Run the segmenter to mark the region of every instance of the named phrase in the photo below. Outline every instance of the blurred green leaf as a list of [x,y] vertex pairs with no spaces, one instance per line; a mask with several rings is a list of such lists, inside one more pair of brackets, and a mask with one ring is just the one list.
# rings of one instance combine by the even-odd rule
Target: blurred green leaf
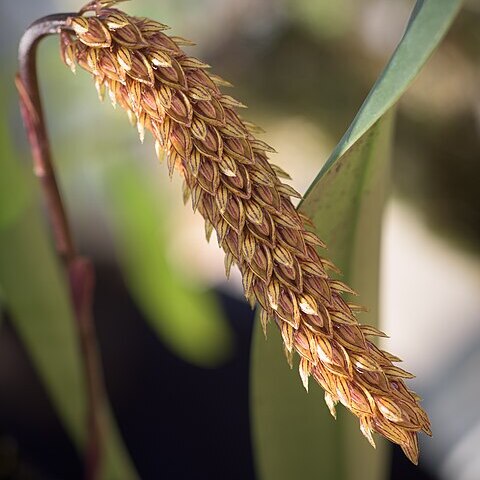
[[[384,71],[380,76],[348,130],[311,186],[299,208],[311,217],[319,235],[330,247],[326,253],[343,271],[343,280],[361,293],[361,300],[371,308],[366,322],[373,324],[378,323],[378,297],[381,221],[384,202],[388,188],[388,172],[392,131],[393,107],[445,34],[461,4],[461,0],[426,0],[417,2],[404,36]],[[384,457],[374,450],[361,438],[356,420],[344,409],[340,409],[337,424],[333,421],[325,407],[321,389],[314,384],[307,396],[295,371],[290,372],[283,357],[280,337],[277,332],[265,343],[258,321],[254,333],[252,357],[252,425],[259,478],[263,480],[285,480],[295,478],[342,480],[374,480],[384,477]]]
[[355,0],[337,0],[333,2],[329,0],[289,0],[288,5],[292,18],[300,22],[302,26],[312,34],[322,39],[337,38],[345,34],[351,26],[355,18],[353,5],[355,4]]
[[[13,324],[28,352],[36,369],[44,382],[54,405],[67,430],[78,447],[82,449],[86,439],[86,400],[84,374],[77,338],[75,321],[70,302],[70,296],[62,269],[58,262],[40,212],[34,202],[39,199],[32,193],[37,191],[33,179],[16,163],[17,159],[9,142],[6,124],[1,120],[0,127],[1,148],[0,153],[0,179],[7,189],[0,189],[0,287],[5,305],[10,313]],[[130,480],[137,478],[108,408],[101,413],[105,428],[105,454],[102,479],[115,480],[122,478]]]
[[[57,398],[57,406],[61,416],[68,419],[72,434],[78,443],[83,442],[84,392],[83,376],[69,296],[62,273],[53,252],[46,230],[34,205],[32,196],[17,192],[35,191],[35,186],[31,178],[18,164],[10,144],[5,122],[0,122],[1,149],[0,166],[2,187],[0,191],[0,287],[4,296],[4,301],[12,315],[12,319],[34,362],[51,390],[52,398]],[[70,392],[73,398],[67,399],[66,392]]]
[[[0,179],[0,228],[5,227],[11,222],[15,220],[26,206],[30,196],[22,169],[16,160],[9,138],[9,134],[4,121],[0,116],[0,166],[1,170]],[[3,106],[0,97],[0,108]]]
[[145,174],[140,173],[138,167],[125,162],[118,162],[106,176],[113,201],[110,207],[114,225],[115,238],[119,246],[120,259],[130,291],[145,313],[152,326],[168,346],[181,357],[193,363],[203,366],[215,366],[226,360],[231,353],[232,339],[230,328],[214,295],[188,284],[170,265],[166,256],[168,232],[166,226],[168,215],[165,200],[155,191],[155,187]]

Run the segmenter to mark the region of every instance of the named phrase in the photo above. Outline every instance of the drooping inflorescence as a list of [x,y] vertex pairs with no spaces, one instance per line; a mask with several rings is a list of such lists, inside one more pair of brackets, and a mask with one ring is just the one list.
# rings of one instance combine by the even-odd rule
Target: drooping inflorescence
[[219,87],[229,86],[228,82],[208,72],[209,66],[185,53],[181,47],[191,45],[191,41],[166,35],[167,26],[149,19],[130,16],[114,7],[117,1],[99,0],[90,3],[70,19],[61,33],[61,52],[65,62],[74,72],[77,64],[92,74],[100,97],[107,91],[113,104],[121,106],[137,126],[142,140],[147,130],[154,135],[158,155],[165,151],[170,175],[177,169],[184,178],[184,196],[204,218],[208,238],[215,229],[220,247],[224,250],[227,277],[233,264],[241,270],[246,299],[260,305],[262,326],[273,318],[281,333],[289,362],[298,352],[300,376],[306,389],[310,375],[324,388],[326,404],[335,417],[335,406],[339,401],[359,418],[361,431],[374,446],[372,432],[376,431],[400,446],[411,461],[416,463],[418,459],[417,431],[430,434],[429,421],[415,394],[408,390],[403,380],[412,376],[394,364],[398,358],[378,348],[368,337],[384,335],[371,326],[358,324],[355,313],[361,308],[345,301],[343,293],[353,293],[349,287],[329,275],[336,267],[317,252],[325,244],[313,233],[310,220],[296,211],[290,199],[300,195],[280,179],[289,177],[282,169],[270,163],[267,155],[275,150],[256,137],[259,128],[241,119],[236,110],[245,106],[230,96],[222,93]]

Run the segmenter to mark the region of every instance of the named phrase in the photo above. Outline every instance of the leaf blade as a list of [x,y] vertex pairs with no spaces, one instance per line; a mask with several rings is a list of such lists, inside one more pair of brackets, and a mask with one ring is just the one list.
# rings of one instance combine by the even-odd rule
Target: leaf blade
[[[361,293],[363,301],[370,307],[368,324],[378,323],[378,297],[381,220],[388,176],[394,105],[422,67],[446,32],[461,4],[461,0],[418,0],[405,33],[390,61],[372,89],[349,128],[307,192],[299,209],[310,216],[319,235],[329,246],[327,254],[344,273],[342,280]],[[278,338],[264,342],[260,326],[257,320],[252,347],[251,396],[252,426],[259,477],[263,480],[286,480],[290,478],[328,478],[334,480],[382,479],[385,466],[383,457],[376,453],[353,430],[359,430],[352,415],[339,411],[339,425],[333,426],[318,412],[321,407],[317,388],[312,388],[308,395],[300,395],[300,382],[296,375],[281,369],[280,362],[285,363]],[[324,432],[319,440],[317,432]]]
[[463,0],[417,0],[404,34],[386,67],[382,72],[359,110],[352,123],[313,183],[305,195],[306,198],[316,183],[336,161],[340,157],[358,141],[399,99],[414,79],[442,39],[453,21],[462,4]]
[[[361,437],[356,419],[342,408],[338,408],[337,423],[330,416],[324,402],[322,389],[312,382],[309,393],[305,393],[295,371],[289,371],[283,356],[279,334],[265,342],[258,321],[255,327],[252,351],[252,423],[257,454],[257,464],[261,480],[299,478],[311,478],[339,480],[374,480],[383,478],[385,460]],[[337,261],[344,274],[341,279],[362,291],[362,297],[370,307],[370,323],[375,323],[377,314],[378,271],[381,215],[386,191],[385,180],[388,176],[388,161],[392,130],[392,114],[379,122],[359,149],[351,149],[342,159],[351,166],[326,175],[321,189],[328,201],[319,208],[316,202],[305,201],[301,210],[313,218],[319,235],[326,236],[333,246],[327,255]],[[318,228],[318,225],[330,225],[333,206],[339,199],[343,201],[342,207],[351,206],[351,211],[345,212],[348,217],[359,216],[358,222],[347,225],[339,221],[335,230]],[[363,210],[356,203],[344,200],[342,193],[353,182],[358,182],[356,197],[366,197]],[[368,246],[354,236],[357,227],[362,232],[370,230]],[[365,271],[368,272],[368,289],[364,289]],[[361,459],[361,464],[350,462],[349,458]],[[366,179],[358,183],[359,173]],[[368,170],[374,170],[376,175],[369,175]],[[341,180],[339,172],[347,172]],[[364,263],[368,263],[369,269],[365,270]],[[364,189],[370,190],[366,196]],[[362,255],[356,255],[361,249]]]

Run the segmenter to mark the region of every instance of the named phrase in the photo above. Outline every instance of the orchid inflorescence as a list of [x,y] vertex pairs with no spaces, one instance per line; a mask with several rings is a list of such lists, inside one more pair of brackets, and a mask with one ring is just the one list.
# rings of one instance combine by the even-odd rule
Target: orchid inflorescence
[[253,124],[242,119],[237,112],[244,104],[219,90],[232,85],[220,77],[209,73],[209,66],[184,52],[181,47],[193,45],[188,39],[166,35],[167,25],[149,19],[131,16],[114,7],[118,0],[89,2],[77,15],[71,17],[61,32],[61,53],[66,64],[74,71],[78,65],[92,74],[101,99],[107,92],[114,106],[120,105],[137,127],[142,141],[147,130],[153,134],[159,159],[166,155],[169,172],[179,171],[184,180],[184,197],[205,219],[207,240],[215,229],[219,245],[224,250],[227,277],[233,264],[241,271],[246,299],[261,306],[261,321],[265,331],[270,318],[274,320],[281,333],[288,361],[292,364],[293,354],[298,353],[300,377],[307,391],[310,375],[325,389],[325,401],[334,417],[336,404],[340,402],[359,418],[361,430],[373,446],[373,430],[399,445],[414,464],[418,461],[417,431],[431,434],[428,417],[419,404],[419,398],[406,387],[404,380],[413,376],[394,364],[400,360],[377,346],[368,338],[385,335],[372,326],[359,324],[355,314],[363,308],[344,300],[344,294],[355,294],[348,286],[333,277],[329,272],[339,273],[334,264],[317,252],[326,246],[316,235],[311,221],[295,209],[290,197],[301,197],[294,189],[281,180],[290,178],[283,170],[269,161],[269,154],[275,150],[255,136],[262,131]]

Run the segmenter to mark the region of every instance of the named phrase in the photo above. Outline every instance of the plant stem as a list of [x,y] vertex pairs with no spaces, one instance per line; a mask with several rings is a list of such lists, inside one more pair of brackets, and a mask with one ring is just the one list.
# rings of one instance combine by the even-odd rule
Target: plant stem
[[95,327],[92,315],[92,304],[94,285],[94,271],[92,263],[78,255],[74,244],[66,212],[59,189],[52,160],[49,141],[41,103],[37,77],[36,54],[38,43],[46,36],[59,33],[61,28],[65,28],[68,17],[78,15],[74,13],[64,13],[45,17],[33,23],[22,37],[19,48],[19,72],[16,79],[22,114],[32,152],[35,174],[41,183],[46,201],[46,206],[58,254],[63,260],[69,281],[71,296],[77,322],[77,329],[85,373],[87,392],[87,442],[85,458],[85,480],[98,480],[100,473],[103,447],[102,416],[105,411],[106,395],[102,373],[101,360],[98,351]]
[[51,157],[50,146],[43,114],[37,78],[36,57],[37,46],[40,40],[48,35],[59,33],[60,28],[65,26],[67,18],[73,14],[61,14],[45,17],[37,21],[30,26],[22,37],[19,48],[19,69],[17,85],[19,88],[22,113],[33,157],[35,174],[42,185],[47,204],[47,210],[49,215],[57,251],[67,264],[76,256],[76,252],[65,211],[57,183]]

